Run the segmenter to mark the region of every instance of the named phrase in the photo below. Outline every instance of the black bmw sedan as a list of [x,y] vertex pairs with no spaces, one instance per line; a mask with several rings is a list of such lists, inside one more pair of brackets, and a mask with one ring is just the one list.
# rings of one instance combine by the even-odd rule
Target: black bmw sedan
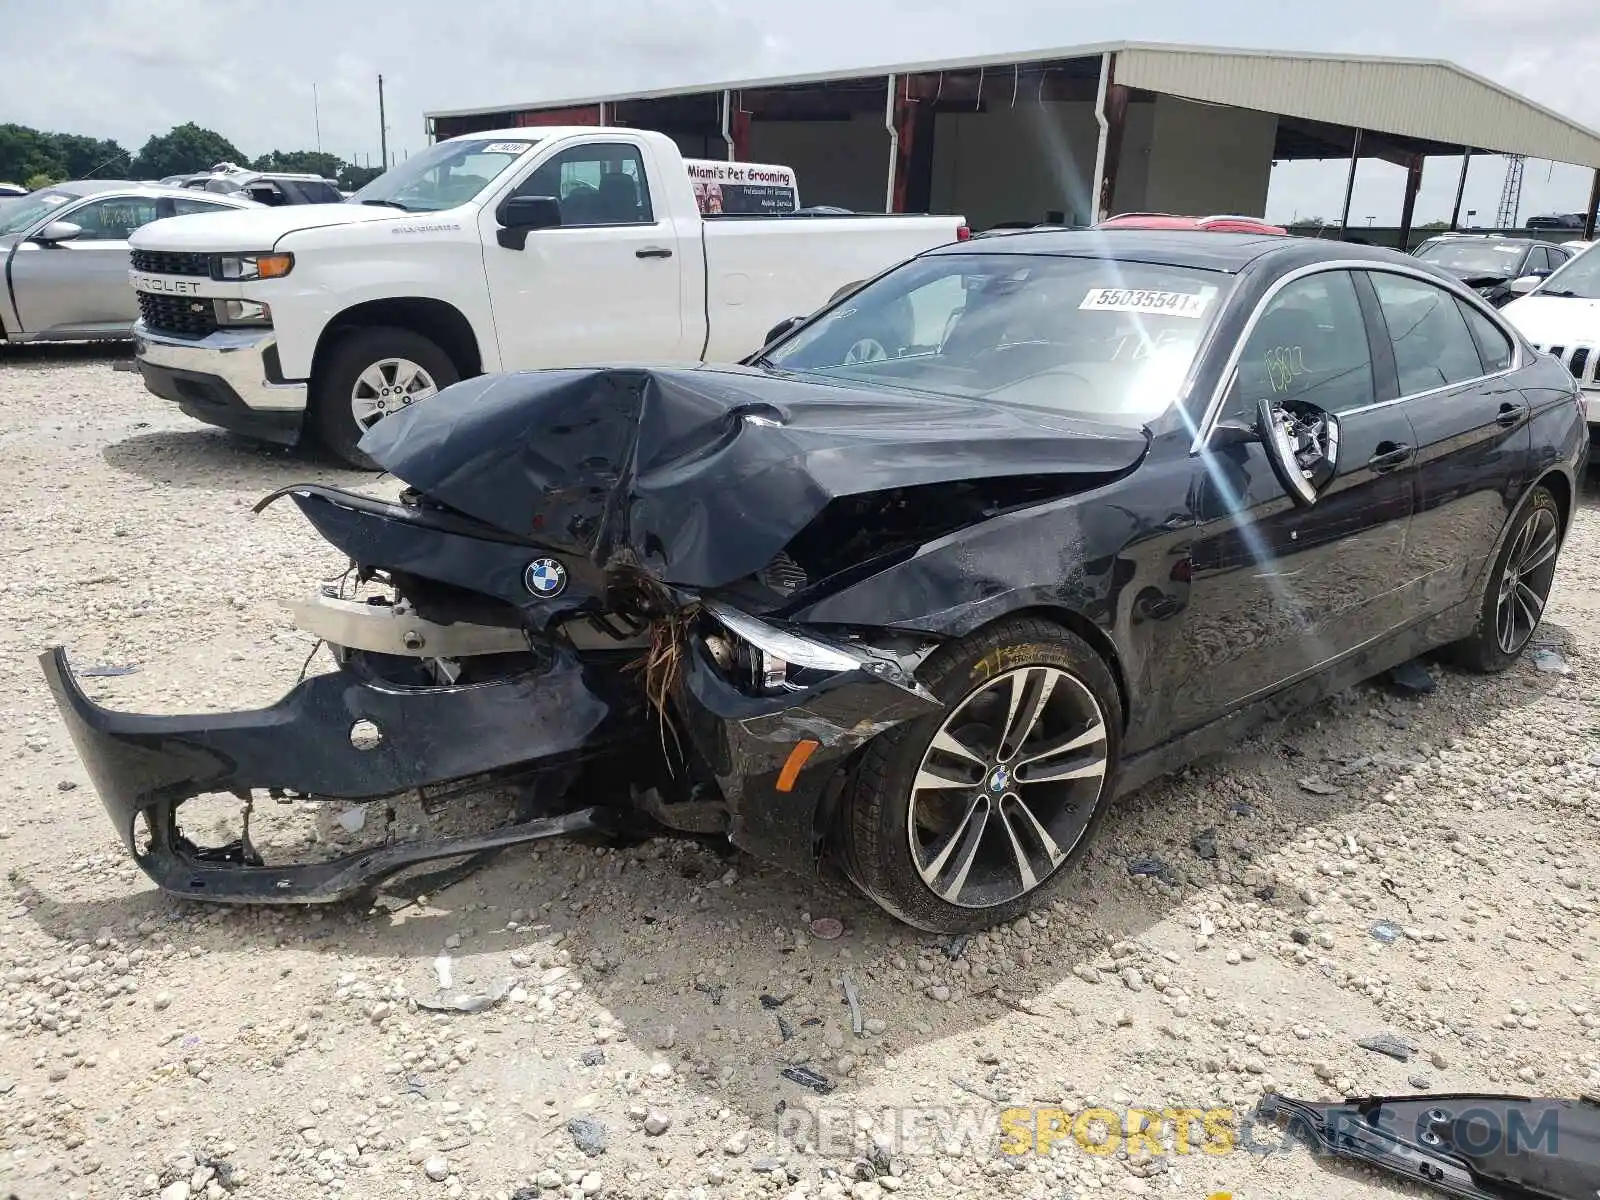
[[[108,711],[85,697],[59,647],[41,660],[59,705],[119,834],[161,886],[195,898],[305,902],[346,896],[414,863],[558,835],[647,826],[717,837],[801,872],[834,862],[881,907],[924,930],[973,930],[1016,917],[1073,866],[1112,800],[1263,721],[1439,647],[1468,671],[1504,671],[1534,637],[1556,569],[1589,439],[1577,385],[1560,363],[1534,352],[1479,295],[1450,275],[1397,252],[1316,240],[1216,233],[1029,231],[941,248],[899,265],[781,332],[744,365],[540,371],[467,380],[373,428],[361,449],[409,487],[395,503],[312,483],[283,489],[322,536],[345,553],[366,593],[329,588],[296,608],[299,626],[330,644],[336,665],[261,711],[161,718]],[[374,802],[420,789],[436,801],[511,780],[528,791],[517,823],[462,839],[397,842],[308,866],[266,862],[248,839],[205,847],[180,827],[183,802],[206,792]]]

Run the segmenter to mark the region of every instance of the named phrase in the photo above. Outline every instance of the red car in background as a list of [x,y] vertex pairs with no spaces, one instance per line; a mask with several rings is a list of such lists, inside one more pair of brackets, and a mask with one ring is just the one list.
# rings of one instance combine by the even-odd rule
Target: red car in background
[[1096,230],[1113,229],[1170,230],[1225,232],[1287,235],[1287,230],[1258,218],[1245,216],[1219,215],[1200,217],[1153,213],[1128,213],[1114,216],[1093,226]]

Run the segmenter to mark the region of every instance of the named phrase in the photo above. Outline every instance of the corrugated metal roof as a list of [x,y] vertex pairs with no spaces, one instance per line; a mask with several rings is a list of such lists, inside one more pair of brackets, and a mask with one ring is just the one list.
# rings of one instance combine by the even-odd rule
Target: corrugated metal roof
[[734,80],[687,86],[426,112],[428,119],[559,108],[744,89],[779,87],[884,76],[989,68],[1117,53],[1117,82],[1177,96],[1502,153],[1509,153],[1600,168],[1600,134],[1454,64],[1440,60],[1357,56],[1131,42],[1113,42],[1054,49],[1034,49],[976,57],[844,69],[764,79]]
[[1505,153],[1525,154],[1535,158],[1600,167],[1600,135],[1500,86],[1449,63],[1401,59],[1359,58],[1177,48],[1130,47],[1117,55],[1116,80],[1129,86],[1192,99]]

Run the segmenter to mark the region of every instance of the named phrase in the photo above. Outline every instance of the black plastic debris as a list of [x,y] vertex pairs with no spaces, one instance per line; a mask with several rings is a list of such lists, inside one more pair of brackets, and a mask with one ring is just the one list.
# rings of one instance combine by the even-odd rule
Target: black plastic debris
[[769,994],[764,993],[759,996],[760,1003],[763,1008],[769,1010],[773,1010],[782,1006],[784,1000]]
[[575,1146],[587,1156],[594,1157],[604,1154],[606,1150],[608,1133],[605,1125],[598,1120],[590,1117],[578,1116],[569,1120],[567,1128]]
[[1310,933],[1306,930],[1296,929],[1290,933],[1291,940],[1297,944],[1303,946],[1309,945],[1312,940]]
[[1128,861],[1127,868],[1130,875],[1156,877],[1169,886],[1178,887],[1180,880],[1177,872],[1156,855],[1150,854],[1133,858]]
[[541,1195],[539,1187],[532,1185],[524,1185],[513,1190],[510,1194],[510,1200],[540,1200]]
[[1218,850],[1216,840],[1216,830],[1212,828],[1198,833],[1192,838],[1191,845],[1196,855],[1203,860],[1215,860],[1218,856]]
[[1417,695],[1433,694],[1437,686],[1436,681],[1418,659],[1412,659],[1389,670],[1385,675],[1385,681],[1396,690],[1406,694]]
[[1276,897],[1276,887],[1273,885],[1265,885],[1254,889],[1253,894],[1257,899],[1263,902],[1272,902]]
[[783,1069],[781,1073],[784,1078],[810,1089],[822,1096],[834,1091],[836,1085],[819,1072],[805,1065],[791,1065]]
[[949,960],[957,960],[962,956],[969,942],[969,934],[959,934],[949,939],[943,946],[943,952]]
[[1417,1053],[1417,1048],[1391,1034],[1384,1033],[1360,1040],[1356,1043],[1360,1048],[1392,1058],[1402,1063],[1407,1062]]
[[1342,1103],[1314,1104],[1274,1094],[1261,1099],[1255,1117],[1284,1126],[1290,1136],[1316,1154],[1356,1161],[1432,1187],[1440,1193],[1465,1200],[1593,1200],[1600,1173],[1600,1101],[1588,1096],[1576,1099],[1484,1094],[1371,1097]]

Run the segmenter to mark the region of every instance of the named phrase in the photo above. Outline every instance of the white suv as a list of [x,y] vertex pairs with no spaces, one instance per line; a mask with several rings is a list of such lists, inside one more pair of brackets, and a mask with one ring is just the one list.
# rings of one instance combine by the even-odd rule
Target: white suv
[[1502,314],[1539,350],[1554,355],[1568,367],[1584,391],[1590,427],[1600,427],[1600,244],[1594,244],[1502,308]]

